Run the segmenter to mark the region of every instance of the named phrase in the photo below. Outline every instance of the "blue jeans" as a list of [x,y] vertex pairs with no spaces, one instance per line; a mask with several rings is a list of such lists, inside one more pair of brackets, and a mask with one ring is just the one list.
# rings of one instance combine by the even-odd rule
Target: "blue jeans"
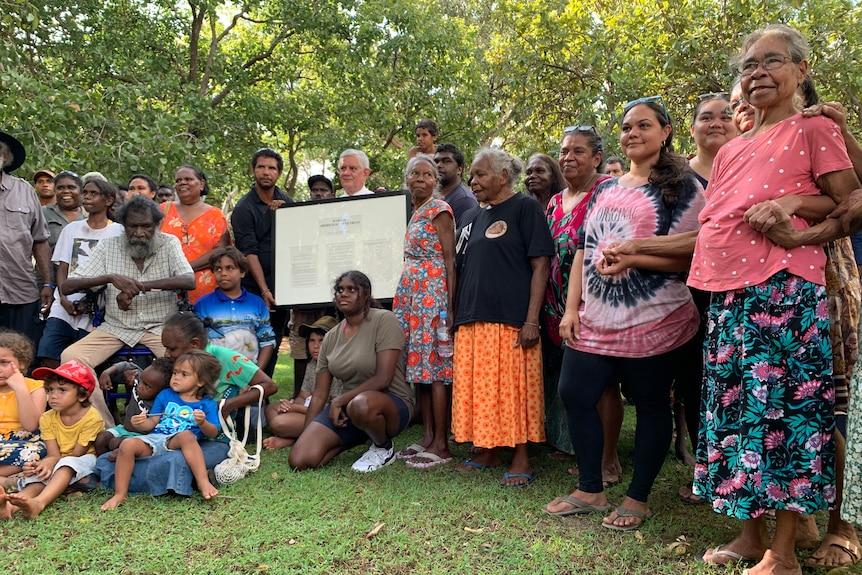
[[86,336],[90,332],[82,329],[76,329],[64,321],[58,318],[50,317],[46,322],[42,337],[38,346],[37,357],[52,359],[59,361],[62,352],[65,348]]

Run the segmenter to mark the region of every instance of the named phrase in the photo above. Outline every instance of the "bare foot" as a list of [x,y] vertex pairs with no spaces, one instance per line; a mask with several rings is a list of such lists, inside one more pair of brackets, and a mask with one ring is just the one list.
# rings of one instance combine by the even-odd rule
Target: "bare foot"
[[574,459],[574,455],[558,450],[548,453],[547,457],[550,459],[559,461],[570,460]]
[[270,450],[274,450],[279,449],[293,445],[295,443],[295,439],[284,438],[276,436],[272,436],[263,440],[262,444],[264,448]]
[[820,539],[819,530],[813,515],[800,515],[797,525],[795,537],[795,548],[800,550],[805,549],[812,549],[817,546]]
[[4,488],[0,485],[0,520],[10,520],[12,516],[14,509],[11,504],[7,499],[7,496]]
[[691,483],[679,487],[678,495],[681,500],[685,503],[695,505],[707,503],[706,499],[700,496],[693,493],[693,488]]
[[[621,472],[615,473],[609,473],[603,470],[603,477],[602,481],[603,485],[603,489],[607,489],[616,485],[620,483],[621,479],[620,478]],[[575,466],[567,469],[567,473],[570,475],[577,476],[579,475],[579,467]]]
[[766,550],[761,561],[754,566],[746,570],[747,575],[802,575],[802,570],[794,555],[783,559],[770,550]]
[[625,497],[623,501],[617,509],[612,512],[609,516],[603,519],[603,523],[625,528],[635,528],[643,523],[647,519],[632,515],[621,515],[618,510],[622,508],[642,513],[648,516],[649,512],[649,508],[647,503],[637,501],[629,497]]
[[20,510],[26,518],[31,519],[37,517],[45,507],[43,503],[37,499],[19,494],[8,494],[6,497],[9,502]]
[[199,488],[203,496],[207,501],[218,495],[219,490],[208,481],[202,485],[199,485]]
[[126,497],[115,495],[113,497],[103,504],[100,508],[103,511],[115,509],[125,502]]

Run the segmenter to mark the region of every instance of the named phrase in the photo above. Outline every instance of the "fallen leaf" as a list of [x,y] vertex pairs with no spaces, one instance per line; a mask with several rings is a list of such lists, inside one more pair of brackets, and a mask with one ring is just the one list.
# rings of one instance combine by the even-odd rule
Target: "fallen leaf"
[[644,536],[640,530],[636,530],[634,534],[635,538],[640,541],[642,541],[644,540]]
[[471,533],[481,533],[485,530],[482,528],[480,528],[476,529],[468,527],[464,527],[464,530]]
[[289,544],[287,545],[293,545],[297,542],[296,541],[295,539],[289,539],[287,543]]
[[370,539],[377,535],[383,527],[386,524],[382,523],[378,523],[372,530],[368,532],[365,536],[366,539]]
[[262,565],[258,565],[257,569],[262,571],[264,570],[268,570],[269,568],[269,566],[265,564],[260,564]]
[[491,549],[494,547],[489,543],[483,543],[481,546],[484,548]]
[[272,480],[273,479],[277,479],[278,478],[278,474],[275,472],[274,471],[271,475]]

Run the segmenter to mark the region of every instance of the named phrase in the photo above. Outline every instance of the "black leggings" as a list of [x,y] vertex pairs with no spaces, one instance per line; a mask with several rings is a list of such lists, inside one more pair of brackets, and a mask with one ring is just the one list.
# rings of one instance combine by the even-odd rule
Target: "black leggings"
[[601,465],[604,445],[602,424],[596,407],[607,385],[621,382],[631,401],[635,404],[637,418],[635,436],[634,473],[626,495],[637,501],[646,502],[654,482],[664,462],[672,438],[672,414],[670,402],[670,390],[679,353],[675,350],[658,356],[632,359],[597,355],[567,348],[564,355],[559,384],[559,394],[566,408],[570,435],[579,466],[579,489],[588,493],[603,492]]

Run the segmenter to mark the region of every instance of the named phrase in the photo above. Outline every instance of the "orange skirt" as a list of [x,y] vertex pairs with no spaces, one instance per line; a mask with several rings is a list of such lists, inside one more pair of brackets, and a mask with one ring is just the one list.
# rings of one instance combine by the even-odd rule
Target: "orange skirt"
[[514,346],[520,329],[507,325],[492,323],[473,323],[458,328],[455,339],[452,427],[457,442],[472,442],[476,447],[487,448],[509,446],[531,442],[545,442],[542,361],[540,344],[526,350]]

